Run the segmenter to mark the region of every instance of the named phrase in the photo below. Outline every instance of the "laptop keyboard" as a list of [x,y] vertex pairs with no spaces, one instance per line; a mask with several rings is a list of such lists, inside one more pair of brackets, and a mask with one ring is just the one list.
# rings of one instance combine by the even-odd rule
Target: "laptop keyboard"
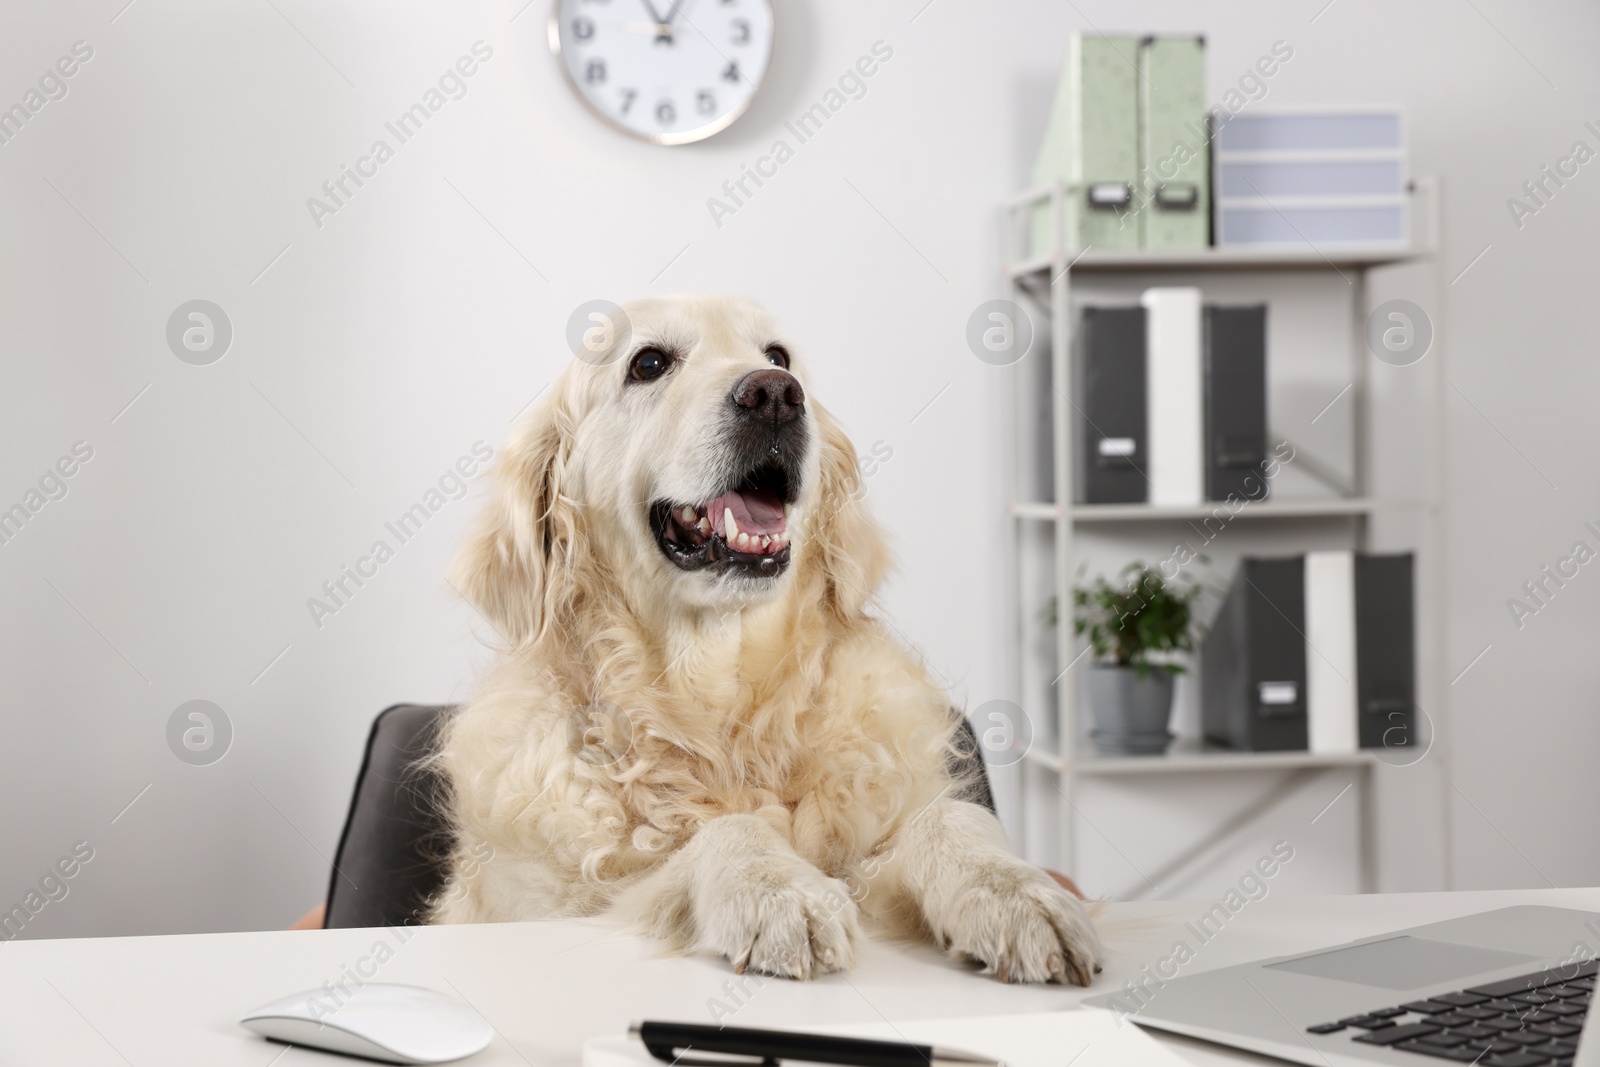
[[1353,1041],[1462,1063],[1477,1063],[1485,1067],[1571,1067],[1600,967],[1600,963],[1591,962],[1535,973],[1373,1011],[1308,1028],[1308,1033],[1326,1035],[1349,1031]]

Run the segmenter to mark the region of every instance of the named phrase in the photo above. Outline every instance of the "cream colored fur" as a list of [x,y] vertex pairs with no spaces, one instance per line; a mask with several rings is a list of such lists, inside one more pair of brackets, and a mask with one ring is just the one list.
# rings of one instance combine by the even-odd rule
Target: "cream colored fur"
[[[488,922],[613,912],[681,950],[723,955],[737,967],[799,978],[851,967],[864,915],[886,931],[927,937],[1007,980],[1088,982],[1100,945],[1082,905],[1039,870],[1015,858],[990,812],[954,798],[945,765],[953,728],[943,692],[867,608],[887,564],[885,545],[863,502],[854,448],[813,396],[804,361],[761,308],[740,300],[665,297],[629,305],[632,328],[611,360],[573,361],[516,431],[500,458],[492,502],[460,554],[451,581],[502,633],[508,646],[472,699],[447,726],[437,759],[448,780],[456,849],[449,881],[432,912],[434,922]],[[789,522],[793,559],[784,576],[757,584],[677,571],[662,555],[647,521],[651,500],[710,500],[728,474],[721,428],[735,382],[768,364],[762,349],[778,341],[795,354],[792,371],[805,388],[809,441]],[[684,358],[656,382],[626,382],[630,354],[647,343],[674,347]]]

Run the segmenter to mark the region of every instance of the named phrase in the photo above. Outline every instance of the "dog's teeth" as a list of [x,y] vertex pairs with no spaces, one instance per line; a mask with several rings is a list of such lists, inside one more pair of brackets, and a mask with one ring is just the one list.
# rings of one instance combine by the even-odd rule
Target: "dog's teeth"
[[730,509],[725,507],[725,513],[724,517],[725,525],[724,537],[730,544],[734,543],[739,536],[739,529]]
[[689,506],[684,506],[680,509],[678,517],[684,525],[693,527],[698,519],[695,510]]
[[749,549],[751,544],[751,540],[748,534],[740,533],[737,538],[737,544],[742,549]]
[[703,535],[710,535],[713,529],[709,519],[701,516],[695,528]]
[[772,537],[764,535],[761,538],[761,543],[760,545],[761,551],[765,552],[769,550],[772,543]]

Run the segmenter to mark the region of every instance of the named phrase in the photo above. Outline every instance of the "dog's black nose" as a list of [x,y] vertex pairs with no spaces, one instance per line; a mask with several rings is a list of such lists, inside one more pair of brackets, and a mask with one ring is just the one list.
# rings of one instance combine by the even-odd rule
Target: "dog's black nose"
[[785,370],[773,368],[755,371],[740,379],[734,388],[730,398],[750,417],[781,423],[792,421],[802,413],[805,397],[802,387],[796,378]]

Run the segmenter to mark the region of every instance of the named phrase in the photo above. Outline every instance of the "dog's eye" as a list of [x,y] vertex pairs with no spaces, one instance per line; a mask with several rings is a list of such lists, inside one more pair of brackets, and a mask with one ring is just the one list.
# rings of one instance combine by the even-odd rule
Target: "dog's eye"
[[765,355],[769,363],[780,368],[789,369],[791,361],[789,353],[780,345],[770,345],[765,350]]
[[669,369],[673,361],[671,355],[659,348],[643,348],[632,357],[629,373],[631,378],[636,381],[648,381],[658,378]]

